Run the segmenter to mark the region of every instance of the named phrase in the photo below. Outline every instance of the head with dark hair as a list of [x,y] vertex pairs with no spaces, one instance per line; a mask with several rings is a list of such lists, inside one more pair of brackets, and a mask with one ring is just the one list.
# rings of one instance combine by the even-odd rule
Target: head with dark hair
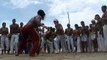
[[2,24],[2,27],[5,27],[6,25],[6,23],[4,21]]
[[101,8],[103,13],[105,13],[107,9],[107,6],[105,5],[104,4]]
[[54,32],[55,30],[55,28],[51,27],[48,28],[52,31],[50,32]]
[[38,10],[37,14],[41,16],[43,20],[45,16],[45,12],[44,11],[40,9],[41,10]]
[[52,28],[52,32],[55,32],[55,28]]
[[99,16],[99,14],[94,15],[97,16]]
[[52,29],[52,27],[49,27],[49,29]]
[[92,28],[92,24],[89,25],[90,29]]
[[23,22],[20,22],[20,27],[23,27]]
[[86,28],[89,29],[89,26],[87,24]]
[[67,27],[70,28],[70,24],[67,24]]
[[96,14],[94,19],[97,20],[101,19],[100,18],[99,14]]
[[79,28],[78,24],[75,24],[75,29],[78,29]]
[[91,23],[94,24],[96,23],[95,20],[92,20]]
[[84,26],[85,26],[85,25],[84,21],[81,21],[81,25]]
[[54,22],[54,24],[58,24],[60,22],[56,19],[52,22]]
[[14,18],[12,21],[13,25],[14,24],[16,23],[16,19]]
[[20,25],[23,25],[23,22],[20,22]]

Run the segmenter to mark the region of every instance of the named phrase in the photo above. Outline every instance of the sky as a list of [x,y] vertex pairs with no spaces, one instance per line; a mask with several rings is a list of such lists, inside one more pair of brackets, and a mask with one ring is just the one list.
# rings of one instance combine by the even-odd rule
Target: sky
[[74,28],[74,24],[76,24],[80,25],[80,21],[85,21],[85,24],[88,25],[92,22],[90,21],[93,20],[95,15],[98,14],[101,16],[102,16],[101,7],[103,5],[107,5],[107,0],[0,0],[0,27],[2,26],[2,22],[6,22],[8,27],[9,27],[10,24],[12,24],[12,19],[15,18],[17,23],[19,24],[20,22],[24,22],[25,25],[32,17],[33,17],[37,15],[36,11],[37,12],[40,9],[44,10],[46,14],[46,16],[44,20],[42,21],[46,26],[50,26],[54,27],[54,22],[53,24],[54,19],[58,19],[58,20],[62,25],[65,30],[67,23],[68,25],[68,17],[67,12],[69,12],[70,22],[72,28]]

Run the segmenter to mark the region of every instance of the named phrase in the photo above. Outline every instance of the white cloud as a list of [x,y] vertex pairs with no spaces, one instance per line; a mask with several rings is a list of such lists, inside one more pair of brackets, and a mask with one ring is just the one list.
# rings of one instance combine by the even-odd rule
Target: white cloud
[[90,24],[91,20],[93,19],[95,14],[100,14],[101,16],[101,12],[100,7],[105,4],[107,4],[107,1],[105,0],[86,0],[88,1],[84,0],[49,0],[47,1],[51,4],[48,4],[50,8],[49,7],[48,13],[49,17],[52,16],[50,17],[54,16],[54,18],[57,18],[64,27],[65,28],[66,28],[66,24],[68,23],[67,15],[67,11],[68,11],[71,19],[71,24],[73,28],[74,26],[74,24],[79,24],[80,26],[80,21],[85,21],[86,25]]
[[36,4],[34,5],[42,3],[38,0],[11,0],[6,2],[5,1],[4,5],[9,5],[13,8],[25,8],[31,4]]
[[[102,12],[101,12],[100,8],[101,6],[106,4],[107,6],[107,1],[105,0],[8,0],[8,1],[6,0],[7,2],[3,5],[11,5],[11,7],[16,8],[25,8],[30,5],[33,4],[35,5],[40,4],[42,3],[43,5],[43,7],[48,5],[48,8],[46,8],[47,10],[45,11],[49,13],[46,14],[46,21],[43,21],[47,24],[44,24],[50,26],[54,25],[53,22],[53,19],[56,18],[58,19],[60,23],[64,26],[65,29],[66,27],[67,22],[68,24],[67,10],[69,13],[71,22],[71,26],[74,27],[74,24],[79,24],[80,26],[80,21],[83,21],[81,20],[85,21],[86,25],[90,24],[90,22],[94,17],[95,14],[100,14],[100,16]],[[52,21],[47,22],[49,21],[47,20],[52,20]],[[5,1],[3,0],[1,0],[3,1]]]

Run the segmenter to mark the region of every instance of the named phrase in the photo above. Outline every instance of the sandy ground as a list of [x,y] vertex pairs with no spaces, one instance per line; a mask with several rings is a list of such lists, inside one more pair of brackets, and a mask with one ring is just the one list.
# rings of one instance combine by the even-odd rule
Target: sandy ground
[[107,60],[107,53],[67,53],[53,54],[42,54],[41,52],[41,54],[35,57],[30,57],[27,55],[23,54],[19,56],[9,55],[7,55],[3,54],[5,55],[0,55],[0,60]]

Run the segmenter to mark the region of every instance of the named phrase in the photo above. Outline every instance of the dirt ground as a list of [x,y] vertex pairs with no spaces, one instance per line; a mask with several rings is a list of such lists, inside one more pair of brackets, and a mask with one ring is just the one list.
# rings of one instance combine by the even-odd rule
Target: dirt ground
[[27,55],[23,54],[19,56],[9,55],[3,54],[5,55],[0,55],[0,60],[107,60],[107,53],[67,53],[53,54],[45,54],[41,53],[40,55],[33,57],[29,57],[29,55]]

